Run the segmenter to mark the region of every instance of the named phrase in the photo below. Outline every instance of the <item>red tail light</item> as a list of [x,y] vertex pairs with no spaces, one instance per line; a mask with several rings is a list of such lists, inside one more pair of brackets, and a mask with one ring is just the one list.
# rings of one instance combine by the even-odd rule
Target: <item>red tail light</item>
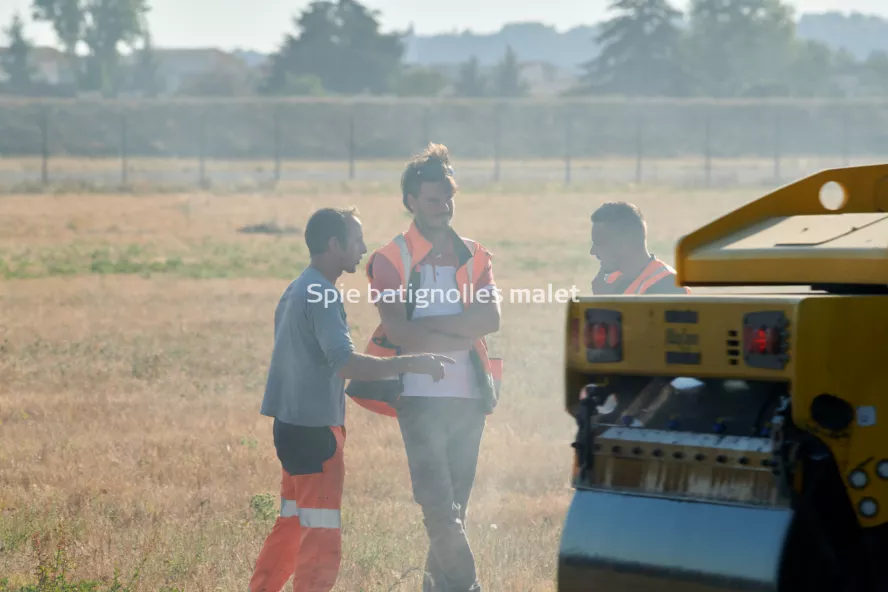
[[592,362],[618,362],[622,360],[622,314],[617,311],[598,309],[587,309],[586,314],[586,322],[584,334],[584,340],[587,353],[587,361]]
[[783,341],[779,330],[775,327],[753,327],[747,326],[745,329],[745,353],[753,355],[773,355],[782,353],[783,347]]
[[759,313],[751,313],[744,316],[744,350],[746,363],[753,367],[780,369],[784,367],[788,359],[789,343],[788,321],[782,312],[761,312]]
[[621,329],[617,324],[613,324],[608,326],[608,346],[611,348],[615,348],[619,346],[621,337]]
[[592,346],[596,349],[604,349],[607,344],[607,337],[609,330],[609,326],[602,323],[597,323],[592,326]]
[[781,345],[781,339],[779,331],[774,327],[758,327],[760,328],[746,327],[746,353],[750,354],[765,355],[771,355],[780,353]]

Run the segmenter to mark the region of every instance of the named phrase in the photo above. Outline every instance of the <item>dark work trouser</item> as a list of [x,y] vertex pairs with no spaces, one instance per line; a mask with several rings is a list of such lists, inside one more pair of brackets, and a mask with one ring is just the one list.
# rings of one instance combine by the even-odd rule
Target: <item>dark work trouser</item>
[[345,427],[309,427],[293,426],[274,420],[274,443],[282,466],[281,493],[281,511],[258,556],[248,592],[279,592],[293,576],[293,592],[328,592],[333,589],[338,576],[341,559],[341,505],[344,482],[344,458],[343,454],[346,432]]
[[425,569],[423,592],[480,592],[473,555],[465,531],[468,500],[474,483],[480,443],[486,420],[485,412],[480,401],[471,399],[424,397],[403,397],[397,403],[398,419],[406,451],[415,500],[421,507],[430,544]]

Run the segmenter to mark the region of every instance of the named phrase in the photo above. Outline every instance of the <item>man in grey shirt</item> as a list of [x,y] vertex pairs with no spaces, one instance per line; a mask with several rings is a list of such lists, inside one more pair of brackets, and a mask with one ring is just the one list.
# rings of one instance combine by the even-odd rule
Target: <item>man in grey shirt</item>
[[455,361],[435,353],[381,358],[355,352],[340,291],[334,285],[343,272],[354,273],[367,250],[356,210],[326,208],[313,213],[306,227],[305,238],[311,257],[311,265],[287,287],[274,313],[274,346],[260,414],[273,418],[274,445],[282,467],[281,512],[259,555],[249,587],[250,592],[278,592],[294,575],[294,592],[329,592],[335,584],[341,559],[340,510],[344,480],[345,402],[344,381],[348,379],[377,380],[407,372],[429,375],[437,382],[445,376],[445,365]]

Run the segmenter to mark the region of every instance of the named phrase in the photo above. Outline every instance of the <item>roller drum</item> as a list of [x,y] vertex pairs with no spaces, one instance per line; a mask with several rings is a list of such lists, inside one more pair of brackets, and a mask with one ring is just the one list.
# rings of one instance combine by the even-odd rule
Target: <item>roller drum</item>
[[687,592],[778,591],[780,571],[793,519],[793,511],[788,508],[694,501],[596,490],[577,490],[566,518],[559,555],[558,592]]

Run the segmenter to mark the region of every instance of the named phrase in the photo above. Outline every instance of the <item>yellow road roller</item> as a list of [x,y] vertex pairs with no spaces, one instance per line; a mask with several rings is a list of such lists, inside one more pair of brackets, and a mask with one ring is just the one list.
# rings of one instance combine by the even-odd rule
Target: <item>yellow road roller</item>
[[780,188],[682,237],[676,248],[677,283],[692,288],[691,295],[591,296],[568,304],[565,352],[565,405],[578,424],[574,443],[573,496],[562,530],[557,577],[558,592],[714,592],[744,590],[788,592],[871,592],[888,590],[888,164],[827,170]]

